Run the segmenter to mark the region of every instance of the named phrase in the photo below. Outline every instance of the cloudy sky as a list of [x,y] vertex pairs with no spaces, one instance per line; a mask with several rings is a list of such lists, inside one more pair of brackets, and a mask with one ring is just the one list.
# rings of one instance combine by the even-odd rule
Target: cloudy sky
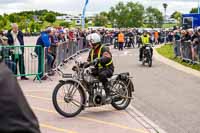
[[[27,10],[45,9],[57,11],[65,13],[77,14],[81,13],[84,3],[85,0],[0,0],[0,14],[7,13],[17,12]],[[127,2],[129,1],[138,2],[144,5],[145,7],[152,6],[160,9],[160,11],[163,11],[162,3],[166,3],[169,5],[166,13],[170,15],[173,12],[177,10],[182,12],[183,13],[188,13],[192,7],[197,7],[198,3],[198,0],[88,0],[90,1],[88,6],[87,13],[85,14],[89,15],[97,13],[101,11],[108,11],[110,7],[115,5],[116,4],[120,1]]]

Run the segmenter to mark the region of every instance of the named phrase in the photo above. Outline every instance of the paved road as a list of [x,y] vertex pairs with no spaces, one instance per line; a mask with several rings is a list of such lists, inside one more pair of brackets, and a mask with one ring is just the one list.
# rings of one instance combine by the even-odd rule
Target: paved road
[[[25,95],[30,105],[36,114],[39,120],[42,133],[101,133],[105,132],[122,133],[153,133],[149,129],[145,129],[145,127],[141,124],[136,121],[136,116],[133,117],[130,113],[131,109],[129,108],[125,111],[117,111],[110,106],[106,106],[97,108],[93,108],[87,109],[81,112],[77,117],[68,119],[61,116],[56,112],[52,104],[52,92],[61,77],[58,75],[52,77],[52,81],[43,81],[42,83],[36,82],[34,84],[32,80],[26,81],[19,81],[23,89]],[[63,68],[67,73],[71,72],[72,64],[65,67],[67,68]],[[83,54],[82,59],[86,58]]]
[[138,61],[138,50],[126,50],[123,52],[118,52],[117,50],[113,50],[114,55],[115,59],[115,63],[117,66],[116,71],[121,72],[125,71],[130,72],[134,78],[135,87],[136,91],[135,95],[136,99],[133,105],[135,107],[158,125],[169,133],[200,133],[200,78],[184,73],[162,63],[155,60],[153,62],[153,67],[151,68],[145,67],[141,65]]
[[[131,73],[134,78],[134,81],[136,90],[135,97],[135,101],[131,104],[136,108],[169,133],[200,133],[200,97],[200,79],[196,77],[177,70],[155,60],[154,60],[152,68],[145,67],[141,65],[138,61],[138,49],[136,50],[124,50],[123,52],[119,52],[113,49],[114,61],[117,67],[116,68],[116,72],[118,73],[126,71]],[[103,130],[102,126],[106,126],[105,129],[109,131],[116,131],[116,129],[119,133],[128,132],[134,132],[133,130],[138,128],[139,125],[135,124],[129,117],[121,118],[127,115],[119,113],[102,112],[101,109],[95,110],[89,110],[89,113],[93,112],[90,116],[95,119],[90,120],[75,118],[77,119],[70,119],[65,120],[54,112],[54,110],[50,101],[52,92],[51,88],[55,86],[55,82],[46,82],[42,86],[39,84],[34,84],[33,86],[31,80],[30,82],[20,82],[24,87],[27,97],[31,105],[34,109],[43,125],[41,125],[44,133],[59,132],[66,132],[70,131],[79,132],[94,132],[94,129],[97,129],[97,131],[102,132]],[[106,110],[112,110],[112,108],[106,107]],[[85,116],[85,114],[88,119],[87,112],[82,115]],[[32,85],[30,88],[26,88],[31,84]],[[126,120],[125,124],[121,120]],[[123,125],[119,127],[115,124]],[[80,128],[75,127],[79,124]],[[58,81],[57,77],[54,79]],[[82,126],[78,123],[84,124]],[[87,127],[90,127],[89,131]],[[97,111],[99,113],[94,113]],[[101,116],[105,115],[105,117]]]

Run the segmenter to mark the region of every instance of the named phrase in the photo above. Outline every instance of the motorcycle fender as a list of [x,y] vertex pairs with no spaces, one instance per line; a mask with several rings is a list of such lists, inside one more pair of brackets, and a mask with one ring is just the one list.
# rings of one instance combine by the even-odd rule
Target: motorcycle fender
[[129,85],[127,87],[131,93],[131,97],[132,97],[132,93],[135,91],[133,83],[131,79],[126,79],[128,80],[122,80],[127,84],[125,85]]
[[128,87],[132,93],[131,92],[131,97],[132,95],[132,94],[135,90],[134,87],[133,83],[131,79],[128,79],[127,83],[128,81]]

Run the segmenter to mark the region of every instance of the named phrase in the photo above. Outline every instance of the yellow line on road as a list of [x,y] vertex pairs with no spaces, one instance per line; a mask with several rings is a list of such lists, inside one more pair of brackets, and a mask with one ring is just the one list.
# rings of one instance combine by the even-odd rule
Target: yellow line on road
[[48,101],[52,101],[52,99],[44,97],[42,97],[31,95],[25,95],[28,97],[39,99]]
[[40,127],[49,129],[60,132],[67,133],[78,133],[70,130],[69,130],[61,128],[55,127],[51,125],[45,124],[40,124]]
[[52,93],[52,90],[24,90],[24,93],[29,93],[34,92],[32,93],[39,92]]
[[130,128],[130,127],[119,124],[116,123],[103,121],[91,118],[85,117],[77,117],[83,120],[91,121],[94,122],[107,125],[120,128],[122,129],[126,129],[131,131],[143,133],[150,133],[146,131],[141,129],[134,128]]
[[[88,121],[97,123],[107,125],[114,127],[118,127],[119,128],[128,130],[132,131],[136,132],[135,131],[139,133],[150,133],[146,131],[141,129],[134,128],[130,128],[130,127],[115,123],[111,122],[104,121],[92,118],[87,117],[83,117],[79,116],[81,117],[76,117],[79,119]],[[33,109],[38,111],[50,113],[55,114],[56,114],[58,113],[52,110],[45,109],[37,107],[33,107]]]
[[[28,97],[39,99],[47,101],[52,102],[52,99],[44,97],[42,97],[31,95],[25,95]],[[116,111],[118,110],[115,111],[110,111],[112,112],[123,114],[128,115],[126,112]],[[97,107],[103,111],[109,111],[111,110],[106,109],[102,107]],[[59,102],[64,102],[60,100],[59,100]]]

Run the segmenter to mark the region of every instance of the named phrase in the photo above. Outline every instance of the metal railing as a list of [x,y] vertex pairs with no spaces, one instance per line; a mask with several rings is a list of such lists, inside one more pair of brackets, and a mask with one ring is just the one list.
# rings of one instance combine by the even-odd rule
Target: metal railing
[[200,64],[200,44],[193,44],[189,41],[182,42],[180,41],[175,41],[174,48],[174,50],[175,56],[179,57],[184,60],[189,62],[194,63]]
[[[21,76],[19,77],[28,76],[35,76],[39,79],[39,75],[44,71],[44,51],[42,47],[40,46],[2,46],[1,44],[0,49],[0,55],[3,60],[5,63],[13,72],[16,76]],[[41,71],[38,71],[38,61],[37,56],[35,53],[35,49],[37,49],[39,54],[41,58],[40,63]],[[19,73],[18,71],[19,69]]]
[[58,46],[52,46],[49,48],[45,48],[42,46],[4,46],[0,45],[0,56],[7,65],[13,72],[17,77],[28,76],[35,76],[39,81],[46,74],[51,70],[55,69],[57,67],[68,59],[69,59],[74,56],[88,50],[88,47],[86,43],[84,43],[83,38],[78,39],[80,40],[74,41],[68,41],[60,43]]
[[[84,38],[80,38],[76,41],[68,41],[60,43],[57,45],[53,45],[49,48],[45,48],[42,46],[0,46],[0,56],[17,77],[28,76],[35,76],[35,79],[41,80],[41,78],[49,73],[49,71],[56,71],[56,70],[59,66],[68,62],[68,61],[73,59],[78,55],[89,50],[87,42],[84,42]],[[110,37],[103,41],[103,44],[109,45],[111,44],[110,42],[112,41]],[[5,56],[5,50],[6,48],[9,52],[8,56]],[[17,51],[22,53],[15,54],[13,53]]]

